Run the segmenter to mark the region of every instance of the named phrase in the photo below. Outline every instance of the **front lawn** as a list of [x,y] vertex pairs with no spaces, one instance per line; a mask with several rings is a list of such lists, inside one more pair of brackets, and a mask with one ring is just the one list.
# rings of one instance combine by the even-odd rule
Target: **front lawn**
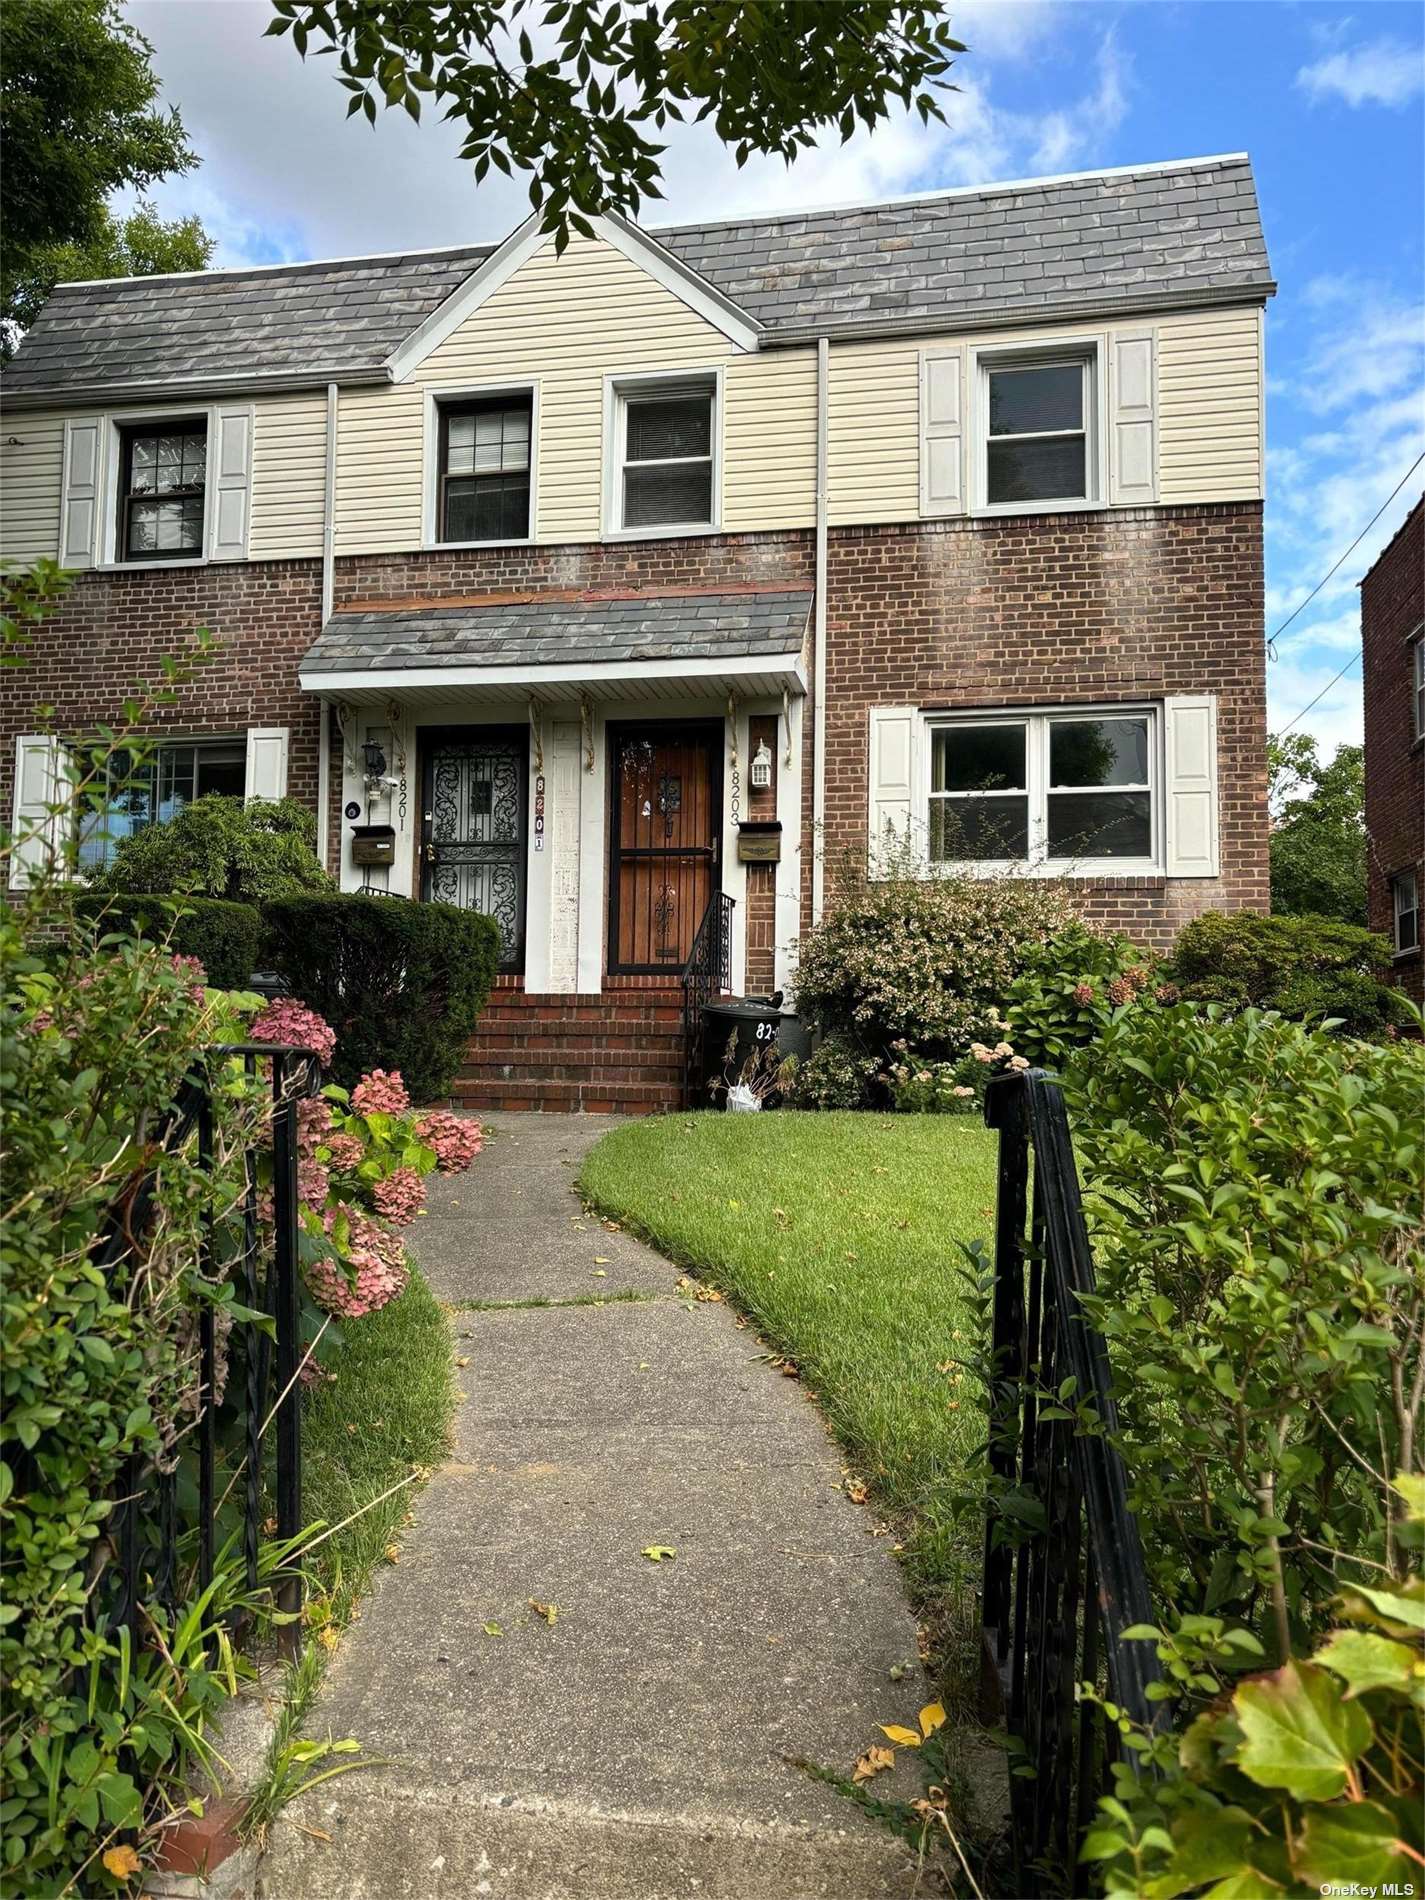
[[631,1122],[607,1135],[588,1156],[579,1183],[588,1200],[730,1297],[774,1348],[795,1362],[851,1458],[901,1532],[915,1593],[958,1590],[979,1531],[955,1528],[951,1495],[966,1488],[965,1456],[983,1434],[971,1380],[952,1365],[971,1345],[960,1330],[965,1303],[959,1243],[991,1233],[994,1201],[994,1137],[974,1118],[782,1111],[747,1115],[700,1112]]

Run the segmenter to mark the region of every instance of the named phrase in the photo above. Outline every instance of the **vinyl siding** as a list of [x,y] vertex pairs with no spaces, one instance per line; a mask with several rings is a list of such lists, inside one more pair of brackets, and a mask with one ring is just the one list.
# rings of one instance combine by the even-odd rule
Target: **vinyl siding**
[[7,417],[0,438],[0,557],[21,562],[57,557],[58,548],[65,418],[60,414],[35,412]]
[[252,515],[249,536],[249,555],[253,560],[319,556],[322,550],[325,498],[326,394],[322,393],[272,399],[256,404],[253,455]]
[[1158,324],[1159,498],[1164,503],[1256,499],[1262,495],[1261,436],[1262,403],[1259,311],[1250,307],[1162,319]]

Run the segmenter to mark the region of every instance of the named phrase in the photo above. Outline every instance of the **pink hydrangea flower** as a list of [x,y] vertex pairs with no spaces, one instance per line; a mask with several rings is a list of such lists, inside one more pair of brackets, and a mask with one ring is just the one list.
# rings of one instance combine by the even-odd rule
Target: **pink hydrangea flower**
[[338,1202],[326,1210],[323,1223],[330,1234],[339,1215],[347,1219],[349,1234],[347,1265],[354,1277],[354,1283],[337,1261],[324,1260],[313,1263],[307,1270],[308,1283],[316,1302],[340,1317],[357,1318],[382,1307],[403,1290],[409,1278],[400,1237],[350,1204]]
[[339,1132],[330,1135],[324,1144],[328,1152],[328,1165],[334,1172],[349,1172],[357,1167],[365,1154],[365,1147],[359,1137],[348,1133]]
[[204,999],[204,994],[207,983],[207,973],[201,960],[195,956],[174,953],[170,960],[173,971],[189,980],[189,997],[195,1002],[201,1003]]
[[317,1212],[321,1212],[325,1206],[329,1190],[329,1176],[327,1168],[314,1159],[301,1158],[298,1164],[298,1196],[303,1203]]
[[313,1049],[323,1067],[330,1065],[336,1046],[336,1033],[322,1017],[295,998],[283,997],[271,1001],[250,1026],[251,1040]]
[[1072,993],[1074,1002],[1083,1008],[1093,1002],[1095,993],[1093,985],[1087,982],[1082,982],[1076,985]]
[[414,1169],[401,1168],[372,1186],[371,1197],[378,1213],[399,1227],[411,1223],[423,1209],[425,1204],[425,1189],[421,1177]]
[[297,1107],[299,1156],[313,1158],[318,1145],[324,1145],[331,1129],[332,1117],[330,1104],[323,1097],[306,1097],[299,1100]]
[[1158,1003],[1165,1006],[1173,1005],[1180,1000],[1181,992],[1178,986],[1171,982],[1166,982],[1157,987],[1155,997]]
[[1134,985],[1125,977],[1117,977],[1108,984],[1108,994],[1113,1006],[1121,1006],[1131,1000],[1135,993]]
[[458,1174],[468,1168],[483,1146],[483,1131],[478,1122],[447,1111],[437,1110],[427,1115],[417,1124],[415,1132],[418,1140],[435,1151],[439,1171]]
[[374,1113],[401,1114],[410,1107],[410,1099],[399,1071],[387,1072],[377,1068],[364,1076],[352,1093],[352,1107],[362,1114]]

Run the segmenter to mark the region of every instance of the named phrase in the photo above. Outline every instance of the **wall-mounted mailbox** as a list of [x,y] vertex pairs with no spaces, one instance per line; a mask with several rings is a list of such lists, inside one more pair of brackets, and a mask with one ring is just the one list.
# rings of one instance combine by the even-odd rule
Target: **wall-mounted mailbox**
[[738,840],[738,860],[745,863],[775,863],[780,861],[782,824],[777,820],[747,820],[739,823]]
[[353,827],[351,855],[353,864],[365,866],[393,864],[395,852],[395,828],[390,825],[358,825]]

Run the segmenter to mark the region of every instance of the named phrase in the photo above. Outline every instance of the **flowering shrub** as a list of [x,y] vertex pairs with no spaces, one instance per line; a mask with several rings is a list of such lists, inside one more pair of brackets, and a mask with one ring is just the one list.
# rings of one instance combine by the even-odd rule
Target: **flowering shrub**
[[333,1256],[316,1258],[307,1268],[307,1282],[319,1304],[340,1318],[359,1318],[380,1308],[404,1290],[409,1277],[402,1240],[392,1230],[346,1202],[337,1201],[326,1208],[321,1223],[333,1246]]
[[1154,959],[1120,935],[1104,937],[1076,924],[1031,956],[1006,995],[1006,1025],[1016,1048],[1036,1066],[1057,1066],[1073,1050],[1102,1036],[1117,1011],[1136,1003],[1172,1003],[1178,999],[1175,987],[1158,981]]
[[415,1131],[417,1138],[435,1152],[438,1171],[451,1173],[463,1172],[480,1152],[483,1145],[483,1132],[478,1122],[447,1111],[432,1111],[417,1123]]
[[1027,1058],[1017,1052],[1003,1039],[992,1047],[980,1042],[973,1043],[969,1054],[952,1062],[922,1058],[903,1041],[892,1046],[897,1059],[891,1063],[883,1078],[898,1112],[982,1114],[986,1085],[993,1076],[1009,1069],[1022,1070],[1031,1066]]
[[380,1069],[375,1069],[363,1077],[351,1094],[351,1105],[361,1116],[375,1113],[398,1115],[410,1107],[410,1099],[398,1070],[389,1074]]
[[973,1040],[996,1040],[995,1014],[1030,957],[1076,922],[1076,914],[1061,887],[1041,879],[923,878],[902,867],[876,882],[843,876],[825,918],[803,938],[796,987],[797,1008],[810,1023],[849,1042],[880,1062],[899,1038],[940,1062],[966,1055]]
[[254,1020],[249,1029],[251,1040],[313,1049],[324,1068],[330,1065],[336,1049],[336,1033],[323,1018],[294,998],[283,997],[273,1000]]
[[866,1054],[843,1037],[829,1034],[812,1055],[796,1067],[790,1093],[792,1106],[811,1109],[859,1109],[865,1105],[881,1065],[875,1056]]
[[425,1207],[425,1191],[421,1175],[413,1167],[401,1167],[372,1185],[371,1198],[378,1213],[398,1226],[409,1224]]

